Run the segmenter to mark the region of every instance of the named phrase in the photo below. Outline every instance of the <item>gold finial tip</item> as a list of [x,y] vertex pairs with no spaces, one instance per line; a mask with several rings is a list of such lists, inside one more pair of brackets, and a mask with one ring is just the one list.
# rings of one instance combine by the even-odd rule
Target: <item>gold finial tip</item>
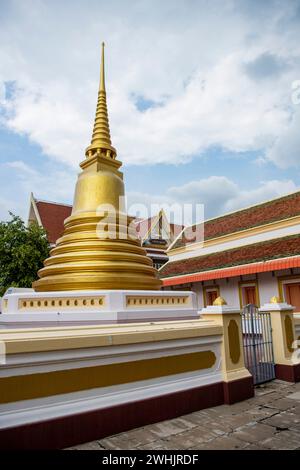
[[280,297],[276,296],[274,296],[270,299],[270,303],[275,304],[280,303],[281,301]]
[[103,40],[102,45],[102,47],[105,47],[105,42]]
[[218,306],[227,305],[227,303],[225,299],[222,297],[220,296],[216,298],[213,303],[214,306]]

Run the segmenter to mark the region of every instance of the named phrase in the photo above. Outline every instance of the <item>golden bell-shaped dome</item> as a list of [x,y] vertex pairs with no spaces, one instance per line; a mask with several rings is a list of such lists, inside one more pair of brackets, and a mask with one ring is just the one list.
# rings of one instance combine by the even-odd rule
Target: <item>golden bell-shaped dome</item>
[[86,158],[80,165],[81,169],[76,186],[72,214],[64,221],[64,231],[62,237],[58,239],[55,247],[51,250],[49,258],[45,260],[44,266],[38,273],[40,279],[33,283],[34,291],[58,291],[95,289],[156,290],[160,288],[162,284],[155,269],[131,226],[133,218],[126,215],[124,204],[124,190],[123,175],[119,170],[121,162],[116,159],[116,151],[111,144],[106,98],[104,70],[104,44],[102,44],[102,53],[99,91],[94,128],[91,143],[86,152]]

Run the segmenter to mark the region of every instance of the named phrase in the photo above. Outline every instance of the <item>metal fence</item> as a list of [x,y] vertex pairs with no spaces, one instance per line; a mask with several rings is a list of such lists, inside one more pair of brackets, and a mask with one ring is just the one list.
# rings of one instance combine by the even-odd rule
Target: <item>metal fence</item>
[[258,308],[253,304],[249,304],[243,308],[242,315],[242,322],[243,342],[245,362],[246,367],[253,376],[254,384],[260,384],[275,379],[275,369],[273,349],[271,321],[270,313],[266,312],[259,312]]

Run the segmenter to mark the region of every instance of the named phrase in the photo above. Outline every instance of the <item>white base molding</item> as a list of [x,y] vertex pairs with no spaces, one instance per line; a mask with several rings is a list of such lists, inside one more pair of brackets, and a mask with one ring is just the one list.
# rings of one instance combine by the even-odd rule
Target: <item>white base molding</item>
[[[189,413],[199,409],[242,400],[253,395],[252,377],[245,376],[245,370],[240,368],[233,370],[229,382],[224,375],[224,358],[222,354],[223,327],[212,320],[190,320],[128,323],[109,325],[58,326],[22,328],[8,328],[0,330],[0,342],[5,345],[6,354],[4,363],[0,366],[0,449],[36,449],[68,447],[140,426]],[[126,294],[136,300],[136,293],[123,293],[127,303]]]
[[17,291],[13,288],[11,294],[9,290],[2,298],[2,313],[0,317],[0,326],[5,326],[50,325],[66,325],[108,323],[122,323],[136,321],[191,319],[198,318],[197,303],[195,294],[191,292],[151,291],[130,290],[126,291],[116,290],[88,290],[60,292],[36,292],[32,289]]

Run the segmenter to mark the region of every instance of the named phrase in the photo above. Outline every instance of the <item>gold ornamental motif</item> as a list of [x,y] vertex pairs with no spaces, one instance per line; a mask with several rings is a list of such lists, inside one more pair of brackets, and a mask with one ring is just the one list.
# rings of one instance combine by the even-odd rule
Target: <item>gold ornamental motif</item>
[[[152,263],[130,225],[133,219],[127,216],[123,203],[124,191],[123,174],[119,170],[122,163],[116,159],[116,151],[111,142],[106,99],[104,61],[104,43],[102,43],[100,82],[94,127],[91,143],[86,150],[86,158],[80,165],[81,169],[76,186],[72,214],[64,222],[64,231],[62,237],[58,239],[55,247],[51,250],[49,258],[45,260],[44,266],[38,273],[40,279],[32,283],[36,292],[109,289],[140,290],[159,290],[162,284]],[[115,238],[106,237],[109,223],[109,232],[115,232]],[[106,206],[106,211],[98,210]]]
[[270,303],[272,304],[276,304],[281,303],[281,301],[280,297],[276,296],[274,296],[270,299]]
[[216,298],[213,303],[214,306],[220,306],[227,305],[227,303],[225,299],[222,297],[220,296]]
[[290,315],[286,314],[288,315],[285,315],[284,321],[286,340],[286,345],[289,352],[289,353],[293,353],[294,351],[293,342],[294,344],[294,337],[293,320],[292,320]]
[[239,362],[240,358],[241,350],[240,343],[239,328],[237,323],[235,319],[231,319],[228,326],[228,333],[229,347],[230,357],[232,361],[233,364],[237,364]]

